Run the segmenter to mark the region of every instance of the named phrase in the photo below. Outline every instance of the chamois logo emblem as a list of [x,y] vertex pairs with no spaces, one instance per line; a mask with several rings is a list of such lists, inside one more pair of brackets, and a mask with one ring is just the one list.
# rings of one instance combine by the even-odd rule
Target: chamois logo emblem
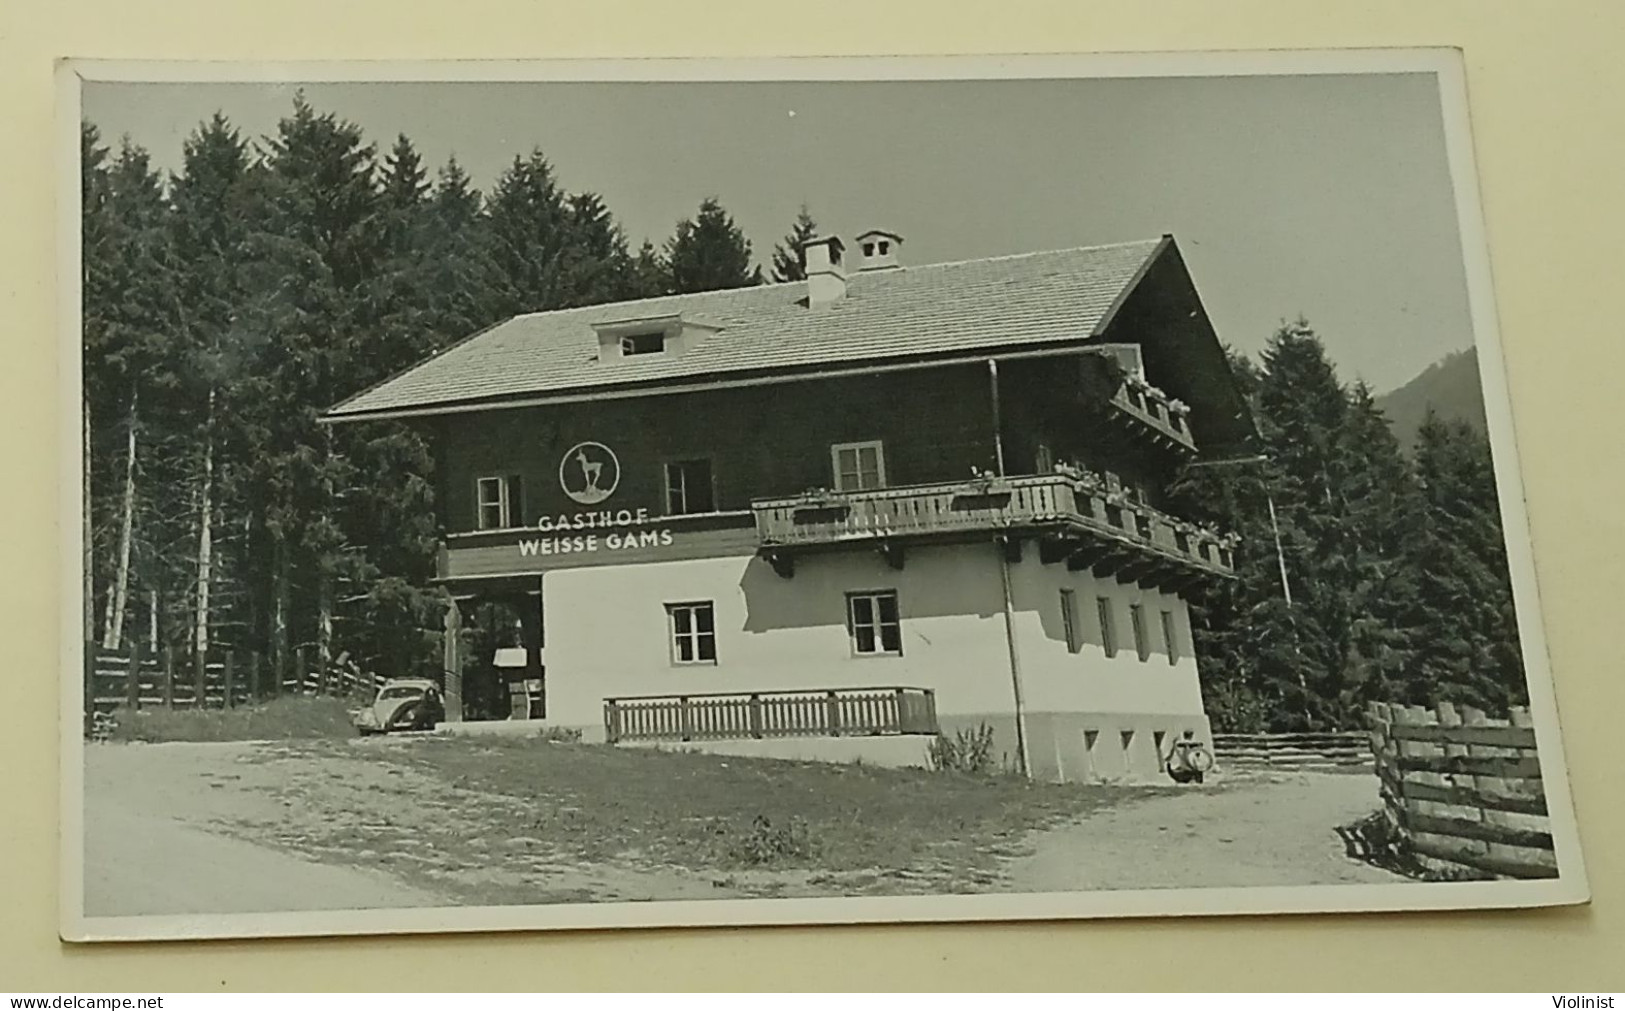
[[614,453],[603,444],[589,441],[577,444],[566,452],[560,462],[559,477],[561,488],[570,499],[582,505],[593,505],[608,499],[617,488],[620,477],[620,465]]

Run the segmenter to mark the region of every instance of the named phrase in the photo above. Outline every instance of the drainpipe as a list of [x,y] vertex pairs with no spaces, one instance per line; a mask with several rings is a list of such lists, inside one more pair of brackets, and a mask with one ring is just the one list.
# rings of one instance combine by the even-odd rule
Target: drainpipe
[[[1007,545],[1008,537],[1001,535],[994,538],[993,545],[997,553],[1000,569],[1004,620],[1014,708],[1019,773],[1024,777],[1030,777],[1030,771],[1019,655],[1015,632],[1014,610]],[[1002,430],[997,361],[991,358],[987,361],[990,387],[996,473],[1001,479],[1006,473],[1002,442]]]

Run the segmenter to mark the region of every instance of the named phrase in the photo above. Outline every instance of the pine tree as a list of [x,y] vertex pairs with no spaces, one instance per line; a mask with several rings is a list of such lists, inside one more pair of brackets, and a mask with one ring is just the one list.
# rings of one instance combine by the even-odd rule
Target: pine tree
[[566,194],[558,187],[552,166],[538,149],[525,158],[517,157],[498,179],[488,200],[487,231],[491,241],[490,250],[497,273],[498,298],[503,316],[561,308],[567,304],[559,265],[569,228]]
[[805,243],[817,236],[817,225],[806,205],[802,205],[794,225],[781,243],[776,245],[773,254],[772,279],[779,283],[804,280],[806,275],[802,250]]
[[1418,529],[1419,503],[1415,478],[1389,423],[1362,381],[1351,388],[1347,418],[1341,441],[1347,476],[1339,511],[1349,538],[1352,583],[1349,587],[1351,620],[1339,699],[1342,725],[1355,725],[1368,702],[1399,700],[1413,655],[1417,575],[1409,563]]
[[227,465],[233,453],[232,425],[241,362],[233,352],[240,337],[238,313],[243,297],[239,271],[247,240],[243,187],[251,164],[246,141],[219,113],[196,129],[183,145],[183,171],[171,179],[172,230],[180,283],[178,295],[184,308],[184,330],[176,335],[187,361],[184,386],[166,420],[191,432],[190,444],[174,454],[186,464],[183,482],[192,489],[191,522],[183,537],[191,550],[180,553],[175,580],[191,589],[179,595],[179,609],[187,614],[191,647],[197,655],[208,652],[217,626],[217,584],[240,576],[224,563],[220,533],[245,511],[232,483],[235,476]]
[[108,550],[97,554],[108,559],[101,636],[104,648],[123,648],[130,608],[141,595],[136,584],[138,567],[152,575],[151,535],[142,521],[154,513],[154,496],[161,483],[145,480],[151,435],[146,423],[148,416],[160,417],[179,380],[171,339],[179,325],[175,266],[166,226],[168,209],[161,181],[144,150],[125,139],[115,160],[107,164],[93,130],[82,132],[82,153],[88,157],[84,184],[89,200],[100,206],[87,207],[93,220],[88,226],[83,341],[86,400],[92,422],[88,451],[94,482],[91,486],[92,503],[112,503],[103,513],[111,527],[105,538]]
[[1417,609],[1420,624],[1406,702],[1455,701],[1494,711],[1528,702],[1491,456],[1486,440],[1464,422],[1444,422],[1430,413],[1417,436],[1416,467],[1422,498],[1421,530],[1411,564],[1418,580]]
[[658,249],[646,239],[633,260],[631,270],[632,298],[647,298],[670,294],[672,290],[670,267]]
[[761,270],[751,265],[751,245],[715,198],[706,198],[701,204],[696,217],[678,222],[674,236],[667,244],[666,255],[673,291],[678,294],[749,286],[761,283]]
[[[380,348],[369,340],[373,313],[365,296],[387,254],[388,238],[377,181],[376,153],[355,125],[318,112],[300,95],[265,146],[262,169],[249,175],[255,230],[244,265],[246,333],[257,341],[250,399],[240,414],[252,436],[245,461],[256,489],[258,557],[268,584],[261,593],[274,668],[286,671],[295,627],[313,628],[318,662],[329,660],[337,584],[355,577],[356,556],[334,517],[339,490],[354,487],[353,470],[318,419],[328,405],[379,378]],[[355,493],[364,494],[385,487],[376,479]]]

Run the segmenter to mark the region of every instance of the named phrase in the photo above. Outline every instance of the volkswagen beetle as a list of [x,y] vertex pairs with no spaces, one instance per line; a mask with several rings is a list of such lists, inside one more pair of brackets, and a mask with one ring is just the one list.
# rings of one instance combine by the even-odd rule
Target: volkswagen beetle
[[389,679],[381,686],[371,705],[350,710],[351,722],[362,735],[402,731],[433,729],[446,716],[439,686],[432,680],[421,678]]

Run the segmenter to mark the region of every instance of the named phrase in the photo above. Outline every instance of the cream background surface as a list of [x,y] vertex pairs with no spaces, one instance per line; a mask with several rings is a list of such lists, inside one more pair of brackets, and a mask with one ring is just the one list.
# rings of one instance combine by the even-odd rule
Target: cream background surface
[[[823,1],[804,6],[712,1],[698,17],[671,3],[470,1],[451,6],[295,1],[253,5],[212,0],[10,0],[0,11],[0,122],[0,328],[10,355],[0,381],[8,496],[0,496],[7,576],[0,584],[0,612],[8,645],[5,816],[0,822],[4,915],[0,917],[0,988],[49,992],[256,989],[818,988],[1373,989],[1625,990],[1625,865],[1616,736],[1625,689],[1615,658],[1625,539],[1616,413],[1625,348],[1613,324],[1625,248],[1621,191],[1624,7],[1578,0],[1428,0],[1313,6],[1287,0],[1043,3],[1013,0],[987,7],[916,0]],[[1590,906],[1546,911],[940,926],[528,934],[71,947],[57,942],[57,444],[53,124],[54,58],[332,59],[1047,52],[1454,45],[1463,48],[1503,345],[1571,781],[1594,899]]]

